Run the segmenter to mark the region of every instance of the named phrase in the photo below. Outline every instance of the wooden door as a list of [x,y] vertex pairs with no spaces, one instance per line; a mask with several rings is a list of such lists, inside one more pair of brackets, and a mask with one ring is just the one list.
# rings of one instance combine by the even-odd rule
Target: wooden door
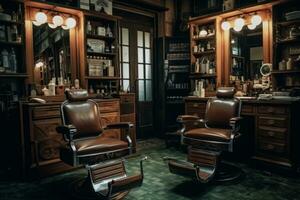
[[120,63],[121,89],[136,93],[136,101],[137,137],[140,138],[150,137],[154,130],[153,119],[153,80],[152,82],[153,74],[153,27],[150,25],[130,23],[124,21],[120,23]]

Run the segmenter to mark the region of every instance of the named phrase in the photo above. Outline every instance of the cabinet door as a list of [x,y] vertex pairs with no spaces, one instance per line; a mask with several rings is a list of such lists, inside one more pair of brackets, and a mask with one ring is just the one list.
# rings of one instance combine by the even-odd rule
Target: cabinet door
[[40,162],[59,158],[59,154],[60,148],[65,143],[63,139],[62,135],[56,132],[56,127],[61,124],[61,120],[58,118],[53,118],[55,119],[39,120],[33,121],[33,129],[31,137],[32,144],[31,144],[33,148],[32,155],[33,156],[32,160],[35,161],[35,157],[36,155],[39,161]]
[[[101,123],[103,127],[106,127],[106,125],[111,123],[120,122],[120,116],[119,112],[115,112],[111,113],[101,114]],[[104,131],[103,135],[107,137],[117,138],[120,139],[120,130],[116,129],[111,129],[113,130],[108,130]]]

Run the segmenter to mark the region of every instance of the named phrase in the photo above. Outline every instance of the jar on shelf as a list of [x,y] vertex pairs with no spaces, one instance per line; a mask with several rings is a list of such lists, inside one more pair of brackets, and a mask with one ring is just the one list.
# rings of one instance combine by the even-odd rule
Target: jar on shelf
[[280,63],[279,61],[278,69],[282,71],[286,70],[286,66],[287,68],[286,64],[287,65],[285,60],[283,59]]

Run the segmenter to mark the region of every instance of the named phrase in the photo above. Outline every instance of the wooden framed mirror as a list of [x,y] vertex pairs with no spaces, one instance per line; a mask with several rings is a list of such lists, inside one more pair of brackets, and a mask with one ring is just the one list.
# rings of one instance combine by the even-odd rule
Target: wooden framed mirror
[[[267,7],[251,7],[251,8],[232,13],[228,13],[221,17],[220,23],[220,27],[222,26],[222,22],[226,21],[231,24],[231,28],[225,30],[221,28],[222,34],[222,38],[224,49],[221,55],[223,66],[223,84],[228,86],[233,84],[236,80],[240,81],[253,80],[260,77],[259,71],[262,64],[265,63],[272,63],[272,47],[273,33],[271,8]],[[258,14],[262,20],[257,26],[251,28],[251,17]],[[239,31],[239,28],[234,28],[235,22],[239,18],[244,19],[244,25]]]
[[[26,63],[29,74],[28,84],[33,85],[36,89],[37,95],[43,95],[41,89],[49,84],[53,80],[56,85],[65,84],[69,85],[74,82],[75,79],[79,77],[79,69],[83,62],[83,58],[80,53],[82,37],[83,26],[82,19],[82,13],[72,9],[44,3],[30,1],[26,1],[25,6],[25,20],[26,42],[27,49],[26,50]],[[63,21],[58,26],[54,24],[53,19],[56,16],[60,16]],[[44,13],[45,15],[40,18],[45,21],[42,25],[37,22],[37,13]],[[67,22],[69,18],[72,18],[76,26],[69,28]]]

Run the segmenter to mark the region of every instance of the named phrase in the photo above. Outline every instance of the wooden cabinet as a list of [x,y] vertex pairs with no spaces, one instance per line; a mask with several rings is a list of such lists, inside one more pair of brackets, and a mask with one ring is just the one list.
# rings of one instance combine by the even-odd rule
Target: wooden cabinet
[[[23,115],[22,118],[23,123],[22,126],[23,128],[21,136],[22,140],[22,165],[24,179],[25,178],[40,176],[47,176],[72,169],[73,168],[65,164],[60,160],[59,155],[60,147],[65,144],[61,134],[56,133],[56,127],[61,124],[60,109],[61,102],[54,103],[41,104],[31,103],[23,103],[21,107]],[[103,127],[110,123],[124,121],[130,121],[135,123],[135,111],[134,109],[127,115],[125,115],[120,118],[120,105],[124,102],[124,98],[121,98],[121,104],[119,99],[96,100],[99,105],[99,109],[101,114],[101,123]],[[106,130],[103,134],[108,137],[116,138],[120,138],[120,130]],[[135,139],[135,131],[131,132],[131,137],[134,145],[136,144]],[[134,100],[133,103],[133,107],[134,108]]]
[[[265,164],[273,164],[285,168],[299,171],[300,167],[299,158],[299,135],[296,130],[299,130],[300,126],[296,121],[299,116],[299,102],[287,101],[266,101],[251,100],[247,101],[242,101],[242,109],[241,114],[246,120],[253,119],[246,122],[247,126],[246,128],[242,128],[242,130],[254,130],[249,132],[245,133],[246,139],[255,141],[247,141],[247,144],[254,144],[254,147],[250,146],[248,148],[253,150],[250,156],[256,161]],[[208,98],[187,97],[185,101],[186,114],[199,116],[204,119],[205,115],[206,103]],[[253,124],[249,122],[253,120]]]

